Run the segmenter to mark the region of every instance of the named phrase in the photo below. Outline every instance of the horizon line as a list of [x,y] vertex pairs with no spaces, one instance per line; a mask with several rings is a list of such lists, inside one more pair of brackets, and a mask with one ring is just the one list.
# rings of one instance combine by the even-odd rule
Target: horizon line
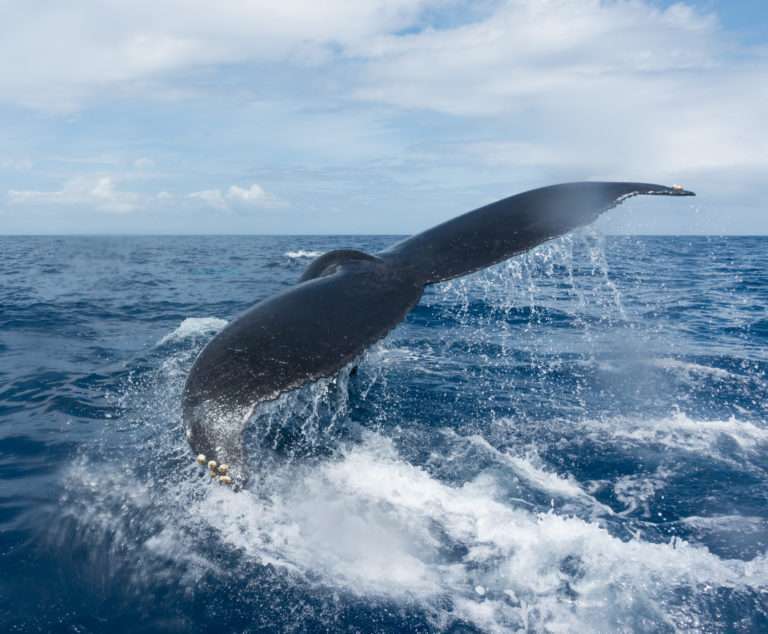
[[[400,234],[396,233],[145,233],[141,232],[111,233],[95,233],[0,233],[0,238],[21,238],[25,237],[48,238],[88,237],[110,237],[115,238],[126,237],[130,238],[139,237],[315,237],[341,237],[345,236],[356,237],[408,237],[417,234],[413,233]],[[605,237],[687,237],[691,238],[754,237],[768,237],[768,232],[751,234],[741,233],[686,233],[682,234],[668,233],[601,233]]]

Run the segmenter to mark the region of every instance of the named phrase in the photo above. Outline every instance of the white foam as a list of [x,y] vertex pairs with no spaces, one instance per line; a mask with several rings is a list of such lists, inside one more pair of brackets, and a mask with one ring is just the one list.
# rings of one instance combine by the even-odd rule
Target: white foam
[[616,498],[626,507],[618,515],[627,515],[633,513],[639,508],[642,512],[642,516],[647,518],[651,516],[650,504],[659,491],[664,488],[672,473],[668,468],[661,466],[652,475],[629,475],[618,478],[612,487]]
[[528,450],[523,456],[515,455],[497,450],[481,436],[474,435],[467,438],[468,441],[499,458],[513,469],[517,475],[532,484],[539,489],[558,496],[575,498],[588,495],[572,477],[562,477],[546,469],[542,464],[540,457],[532,450]]
[[[379,343],[371,347],[366,353],[366,357],[369,366],[380,370],[391,367],[407,367],[410,372],[416,372],[424,374],[432,374],[444,376],[454,365],[451,361],[440,358],[432,350],[416,350],[411,348],[394,345],[390,341],[385,344]],[[433,369],[440,365],[439,369]]]
[[284,253],[285,256],[292,259],[309,258],[314,258],[318,257],[323,254],[323,251],[305,250],[288,251]]
[[731,373],[723,369],[690,362],[683,361],[672,358],[656,358],[649,363],[654,366],[663,369],[680,371],[687,374],[700,374],[725,379],[733,377]]
[[716,449],[718,443],[724,436],[736,443],[740,449],[748,451],[768,443],[768,429],[746,421],[740,421],[732,417],[727,420],[713,420],[705,421],[692,419],[681,411],[667,418],[646,420],[621,418],[581,423],[593,437],[600,436],[646,444],[659,444],[671,448],[693,452],[705,451],[708,455],[716,457],[718,453]]
[[[692,543],[652,543],[637,537],[627,540],[614,537],[597,518],[583,518],[545,509],[537,511],[513,499],[488,471],[460,484],[450,484],[402,458],[391,440],[379,434],[366,433],[359,444],[347,446],[333,459],[305,463],[287,462],[268,471],[258,468],[250,489],[238,492],[174,472],[154,485],[140,468],[138,477],[94,475],[93,469],[75,469],[70,476],[80,484],[76,513],[80,522],[119,534],[115,558],[130,552],[129,565],[146,573],[166,574],[175,561],[188,565],[190,593],[202,574],[219,574],[220,550],[209,556],[211,534],[240,561],[274,565],[286,573],[357,596],[389,598],[423,606],[440,628],[462,618],[485,631],[640,631],[652,624],[666,624],[670,630],[696,630],[703,603],[721,588],[765,592],[768,587],[768,564],[764,553],[749,561],[723,559]],[[633,448],[649,444],[690,451],[714,453],[724,435],[748,452],[768,441],[768,430],[753,423],[730,420],[698,421],[680,414],[655,420],[619,419],[568,424],[570,434],[583,432],[602,442],[625,442]],[[598,514],[609,515],[612,511],[597,502],[574,477],[556,474],[532,448],[520,452],[500,451],[479,435],[460,439],[486,451],[495,459],[494,474],[502,463],[533,488],[556,497],[588,503]],[[663,486],[669,472],[660,469],[651,475],[620,478],[615,485],[618,499],[626,504],[625,514],[641,506]],[[186,320],[159,343],[210,334],[226,325],[226,321],[210,317]],[[153,464],[169,462],[167,454],[189,457],[177,429],[173,440],[146,446],[166,454],[142,456]],[[384,358],[373,365],[397,364],[408,352],[372,350]],[[134,527],[147,517],[163,527],[149,536]],[[309,258],[321,255],[319,251],[291,251],[286,258]],[[182,381],[184,374],[162,367],[170,381]],[[174,355],[174,363],[188,368],[186,356]],[[691,525],[705,525],[708,519],[688,518]],[[161,422],[176,422],[176,398],[173,413]],[[156,566],[146,565],[148,556],[157,558]],[[155,426],[157,413],[153,406],[150,416]]]
[[735,532],[754,532],[768,528],[768,520],[755,516],[725,515],[718,515],[709,517],[695,516],[690,516],[681,520],[685,523],[693,527],[711,530],[715,530]]
[[180,341],[188,338],[214,334],[222,329],[228,324],[227,320],[214,317],[194,317],[184,319],[180,325],[175,330],[161,338],[157,343],[158,346]]
[[[641,606],[655,618],[668,620],[665,598],[673,588],[698,586],[763,587],[768,583],[768,569],[764,557],[748,562],[721,559],[704,549],[679,541],[675,546],[615,538],[594,522],[550,513],[534,513],[502,501],[494,479],[484,474],[460,487],[442,483],[424,470],[402,460],[388,439],[369,433],[362,444],[348,449],[340,459],[273,478],[260,496],[216,488],[191,511],[211,523],[223,541],[251,557],[315,575],[351,593],[416,599],[438,613],[441,595],[452,597],[454,614],[490,632],[522,627],[570,631],[606,630],[632,606]],[[465,549],[463,556],[445,557],[444,551],[457,543]],[[566,494],[584,494],[576,484],[554,487]],[[563,596],[563,587],[571,587],[572,598]],[[569,572],[567,561],[578,571]],[[538,479],[552,487],[547,477]]]
[[[485,631],[610,631],[635,629],[648,622],[687,623],[702,606],[670,603],[679,590],[694,597],[702,586],[751,591],[768,588],[768,566],[764,555],[748,561],[722,559],[704,549],[679,540],[675,545],[617,539],[596,522],[550,512],[533,512],[506,499],[494,478],[485,473],[461,485],[450,485],[402,459],[390,439],[367,432],[360,444],[347,447],[337,459],[313,464],[285,464],[263,474],[253,489],[239,492],[195,479],[163,488],[134,481],[117,470],[114,476],[79,467],[70,474],[84,489],[71,497],[81,506],[73,510],[92,538],[94,526],[117,536],[119,549],[132,552],[128,564],[142,575],[168,574],[168,561],[183,562],[185,578],[180,580],[192,591],[203,574],[220,574],[217,558],[210,562],[204,546],[212,533],[244,561],[275,566],[289,574],[356,596],[418,602],[440,628],[462,618]],[[160,531],[132,543],[135,518],[149,515],[163,524]],[[567,495],[582,495],[576,483],[568,487],[541,476],[537,467],[534,479]]]

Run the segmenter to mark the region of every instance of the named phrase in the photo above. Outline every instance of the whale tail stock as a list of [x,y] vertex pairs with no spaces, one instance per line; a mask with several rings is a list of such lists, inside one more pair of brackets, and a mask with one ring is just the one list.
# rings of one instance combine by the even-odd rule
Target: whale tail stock
[[679,186],[668,187],[654,184],[626,182],[576,182],[555,185],[532,190],[503,199],[457,217],[409,238],[378,254],[398,268],[410,271],[426,284],[444,281],[480,270],[528,250],[546,241],[593,222],[599,215],[633,196],[640,195],[689,196],[695,195]]

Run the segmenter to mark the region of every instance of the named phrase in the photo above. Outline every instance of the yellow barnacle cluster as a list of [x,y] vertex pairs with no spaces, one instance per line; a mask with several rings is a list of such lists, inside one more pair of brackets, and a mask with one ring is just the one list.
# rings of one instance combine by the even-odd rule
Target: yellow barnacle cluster
[[225,464],[218,465],[218,463],[214,460],[206,461],[206,456],[203,454],[199,454],[196,458],[196,462],[200,465],[205,467],[206,463],[209,470],[209,474],[212,479],[218,479],[219,483],[227,485],[231,485],[233,482],[232,478],[228,475],[229,469],[229,465]]

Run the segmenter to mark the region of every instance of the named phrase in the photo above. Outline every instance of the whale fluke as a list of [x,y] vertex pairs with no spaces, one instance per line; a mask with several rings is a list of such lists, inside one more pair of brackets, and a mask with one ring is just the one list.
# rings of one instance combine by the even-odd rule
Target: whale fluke
[[184,387],[182,407],[187,438],[194,453],[216,464],[228,464],[227,481],[241,485],[246,479],[242,432],[256,405],[318,378],[333,375],[394,328],[421,298],[424,286],[478,271],[594,221],[601,213],[636,195],[694,196],[682,187],[626,182],[579,182],[549,186],[512,196],[454,218],[373,255],[356,250],[334,250],[313,261],[296,285],[256,304],[216,335],[197,357]]
[[413,271],[414,275],[421,276],[426,284],[448,280],[477,271],[526,251],[546,241],[593,222],[601,214],[631,197],[639,195],[690,196],[695,194],[678,186],[668,187],[654,184],[623,182],[576,182],[549,186],[532,190],[503,199],[457,217],[398,243],[379,256],[391,259],[394,266]]

